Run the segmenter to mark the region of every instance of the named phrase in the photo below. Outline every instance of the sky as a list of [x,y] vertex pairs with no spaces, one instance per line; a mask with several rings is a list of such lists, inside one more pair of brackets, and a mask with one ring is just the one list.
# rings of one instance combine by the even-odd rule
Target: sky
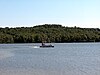
[[74,26],[86,28],[100,28],[100,21],[99,23],[100,17],[100,0],[0,0],[0,27],[32,27],[36,25],[49,24],[60,24],[64,26],[72,27]]

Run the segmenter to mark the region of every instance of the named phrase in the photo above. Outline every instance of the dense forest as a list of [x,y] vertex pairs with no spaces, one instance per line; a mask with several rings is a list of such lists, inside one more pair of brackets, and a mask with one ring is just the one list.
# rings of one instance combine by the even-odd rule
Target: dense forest
[[0,28],[0,43],[33,43],[48,42],[62,43],[73,42],[100,42],[100,29],[98,28],[81,28],[74,26],[76,27],[65,27],[61,25],[57,24],[46,24],[42,25],[38,25],[33,27],[22,27],[10,28],[8,27],[4,28]]

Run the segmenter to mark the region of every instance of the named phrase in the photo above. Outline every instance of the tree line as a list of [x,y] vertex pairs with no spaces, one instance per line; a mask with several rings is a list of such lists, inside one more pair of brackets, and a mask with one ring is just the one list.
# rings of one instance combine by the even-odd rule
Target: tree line
[[75,42],[100,42],[100,29],[98,28],[85,28],[75,27],[77,26],[73,27],[66,27],[59,24],[46,24],[42,25],[37,25],[33,27],[22,27],[10,28],[8,27],[4,28],[0,28],[0,43],[36,43],[47,42],[51,43],[49,42],[60,43]]

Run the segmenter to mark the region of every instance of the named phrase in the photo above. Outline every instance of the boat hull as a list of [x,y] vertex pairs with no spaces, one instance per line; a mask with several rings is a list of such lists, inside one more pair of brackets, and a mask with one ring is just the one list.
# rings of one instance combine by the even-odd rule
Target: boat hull
[[43,45],[45,46],[41,46],[39,47],[46,48],[53,47],[55,46],[49,45]]

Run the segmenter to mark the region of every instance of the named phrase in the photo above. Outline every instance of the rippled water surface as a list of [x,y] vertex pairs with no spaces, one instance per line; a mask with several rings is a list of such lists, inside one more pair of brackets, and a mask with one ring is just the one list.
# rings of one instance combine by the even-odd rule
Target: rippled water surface
[[100,43],[56,43],[58,44],[54,43],[52,44],[56,47],[52,48],[41,48],[37,47],[41,44],[0,44],[0,75],[100,75]]

